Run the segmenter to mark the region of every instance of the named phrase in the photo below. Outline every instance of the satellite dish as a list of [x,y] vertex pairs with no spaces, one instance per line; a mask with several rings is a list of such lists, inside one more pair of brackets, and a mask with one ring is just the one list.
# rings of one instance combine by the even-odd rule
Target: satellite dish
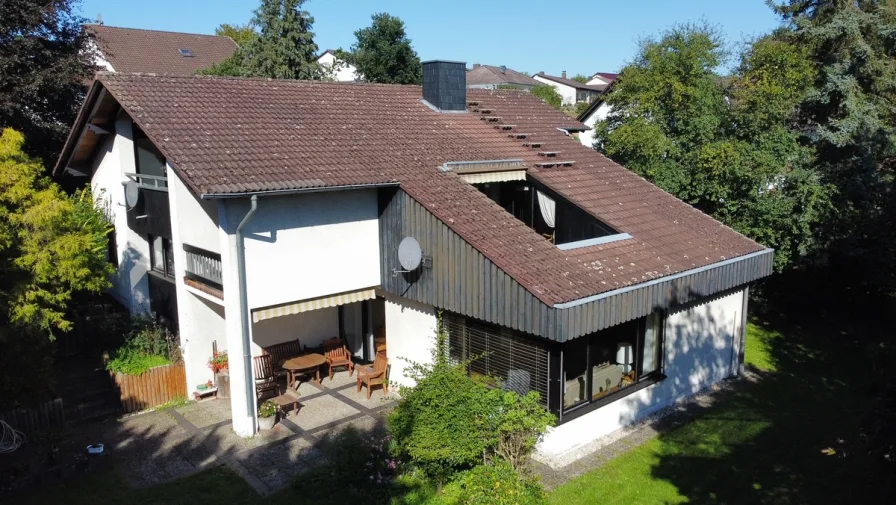
[[420,244],[412,237],[406,237],[399,243],[398,252],[399,261],[403,269],[410,271],[414,271],[420,266],[422,259],[422,250]]
[[139,199],[139,189],[136,182],[132,180],[128,180],[128,181],[124,183],[125,200],[128,211],[136,207],[138,203]]

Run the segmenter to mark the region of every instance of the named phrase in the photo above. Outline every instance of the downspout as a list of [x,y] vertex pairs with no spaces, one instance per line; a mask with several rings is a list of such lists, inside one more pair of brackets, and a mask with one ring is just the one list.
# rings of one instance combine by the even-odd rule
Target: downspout
[[[248,312],[246,270],[242,231],[257,211],[257,195],[252,195],[250,199],[251,207],[247,213],[236,228],[237,256],[238,273],[240,285],[239,302],[242,333],[244,377],[253,377],[251,358],[251,351],[250,332]],[[252,431],[253,435],[257,430],[255,412],[255,391],[254,384],[246,383],[246,392],[247,412],[251,415]]]

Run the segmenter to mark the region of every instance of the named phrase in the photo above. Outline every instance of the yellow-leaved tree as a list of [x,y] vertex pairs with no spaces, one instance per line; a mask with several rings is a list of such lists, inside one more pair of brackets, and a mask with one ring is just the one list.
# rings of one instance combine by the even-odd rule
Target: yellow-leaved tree
[[106,258],[108,236],[111,226],[88,189],[69,195],[47,177],[41,163],[23,152],[24,138],[19,132],[6,128],[0,136],[0,320],[9,322],[10,328],[42,333],[52,339],[57,332],[71,330],[72,323],[65,314],[74,294],[81,292],[99,293],[110,286],[109,278],[115,271]]

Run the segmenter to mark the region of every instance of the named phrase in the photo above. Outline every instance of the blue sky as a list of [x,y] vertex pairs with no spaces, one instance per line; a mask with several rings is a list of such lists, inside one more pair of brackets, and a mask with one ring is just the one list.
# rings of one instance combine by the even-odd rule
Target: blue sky
[[[387,12],[403,19],[415,49],[423,60],[436,58],[506,66],[520,71],[558,74],[565,69],[569,75],[617,71],[635,55],[639,38],[651,36],[676,23],[704,20],[720,27],[733,47],[744,40],[771,31],[779,22],[762,0],[583,0],[566,2],[486,0],[473,1],[459,0],[307,0],[304,8],[314,16],[315,41],[321,49],[349,47],[354,40],[354,30],[369,25],[372,12]],[[247,23],[259,0],[82,0],[81,14],[93,20],[100,12],[106,25],[211,34],[220,23]]]

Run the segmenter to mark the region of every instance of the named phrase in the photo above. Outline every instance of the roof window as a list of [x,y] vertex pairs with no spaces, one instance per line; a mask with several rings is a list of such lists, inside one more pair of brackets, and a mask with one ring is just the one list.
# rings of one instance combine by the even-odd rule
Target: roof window
[[180,55],[184,57],[193,57],[196,55],[189,49],[180,48],[179,51]]

